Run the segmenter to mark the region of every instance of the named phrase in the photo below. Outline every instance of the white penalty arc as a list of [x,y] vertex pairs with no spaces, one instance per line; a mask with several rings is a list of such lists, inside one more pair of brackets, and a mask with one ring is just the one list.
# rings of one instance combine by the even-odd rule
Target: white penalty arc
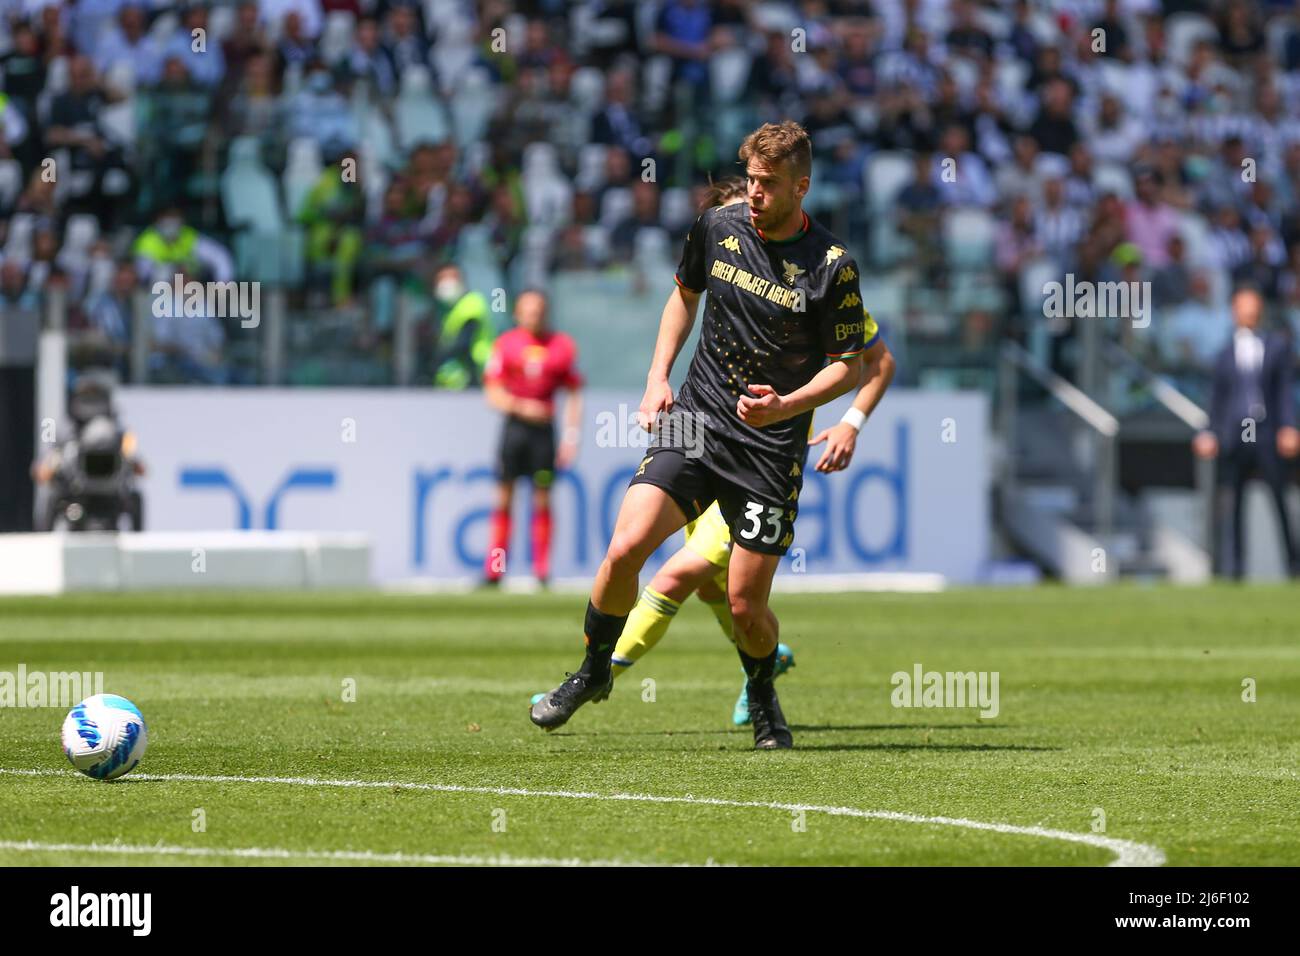
[[[943,826],[1063,841],[1104,849],[1115,855],[1109,866],[1124,867],[1161,866],[1167,861],[1163,851],[1152,845],[1090,833],[1082,833],[1042,827],[986,822],[954,817],[920,815],[894,811],[793,803],[733,800],[724,798],[553,790],[387,781],[260,776],[171,774],[138,774],[118,779],[113,785],[141,781],[212,783],[249,783],[320,788],[401,789],[435,792],[659,804],[679,804],[734,808],[747,808],[812,813],[933,826]],[[72,772],[0,768],[0,775],[39,776],[72,776]]]

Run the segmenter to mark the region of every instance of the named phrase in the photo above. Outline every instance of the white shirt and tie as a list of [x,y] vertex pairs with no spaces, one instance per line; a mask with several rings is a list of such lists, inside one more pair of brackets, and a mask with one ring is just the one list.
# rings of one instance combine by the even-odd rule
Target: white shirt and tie
[[1237,328],[1234,333],[1234,352],[1236,368],[1248,386],[1248,404],[1249,416],[1257,422],[1264,420],[1267,413],[1261,383],[1265,349],[1264,339],[1254,331],[1246,328]]

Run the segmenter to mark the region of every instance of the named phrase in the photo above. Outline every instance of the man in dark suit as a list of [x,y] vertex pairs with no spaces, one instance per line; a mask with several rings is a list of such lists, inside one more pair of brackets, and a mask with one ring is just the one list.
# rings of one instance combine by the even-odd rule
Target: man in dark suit
[[604,105],[592,118],[590,140],[594,143],[618,146],[627,152],[634,165],[639,169],[641,161],[653,151],[653,144],[645,133],[645,129],[634,103],[633,75],[623,69],[610,74],[607,80]]
[[[1232,296],[1233,336],[1214,360],[1210,430],[1197,434],[1193,448],[1198,457],[1218,459],[1214,508],[1216,573],[1229,573],[1240,580],[1244,571],[1242,513],[1246,482],[1256,473],[1268,484],[1275,501],[1288,570],[1293,577],[1300,573],[1285,497],[1292,460],[1300,451],[1300,431],[1296,427],[1296,410],[1292,393],[1293,355],[1288,337],[1259,331],[1265,302],[1256,288],[1242,286]],[[1225,566],[1219,542],[1229,521],[1231,529],[1231,563]]]

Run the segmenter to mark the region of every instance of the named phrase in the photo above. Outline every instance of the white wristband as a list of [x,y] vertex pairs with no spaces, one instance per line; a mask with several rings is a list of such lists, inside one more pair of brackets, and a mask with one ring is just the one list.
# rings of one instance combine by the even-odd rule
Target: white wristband
[[860,432],[866,420],[866,415],[854,406],[850,406],[841,419],[841,423],[847,424],[854,428],[855,432]]

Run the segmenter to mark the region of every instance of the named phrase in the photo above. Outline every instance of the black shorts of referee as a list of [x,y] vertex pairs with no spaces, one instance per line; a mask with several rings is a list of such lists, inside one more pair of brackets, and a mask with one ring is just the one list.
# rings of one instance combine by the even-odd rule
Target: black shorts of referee
[[502,433],[497,457],[496,476],[500,482],[513,482],[520,478],[528,478],[535,487],[549,487],[554,478],[556,453],[554,426],[552,422],[540,423],[531,422],[512,416],[507,416]]

